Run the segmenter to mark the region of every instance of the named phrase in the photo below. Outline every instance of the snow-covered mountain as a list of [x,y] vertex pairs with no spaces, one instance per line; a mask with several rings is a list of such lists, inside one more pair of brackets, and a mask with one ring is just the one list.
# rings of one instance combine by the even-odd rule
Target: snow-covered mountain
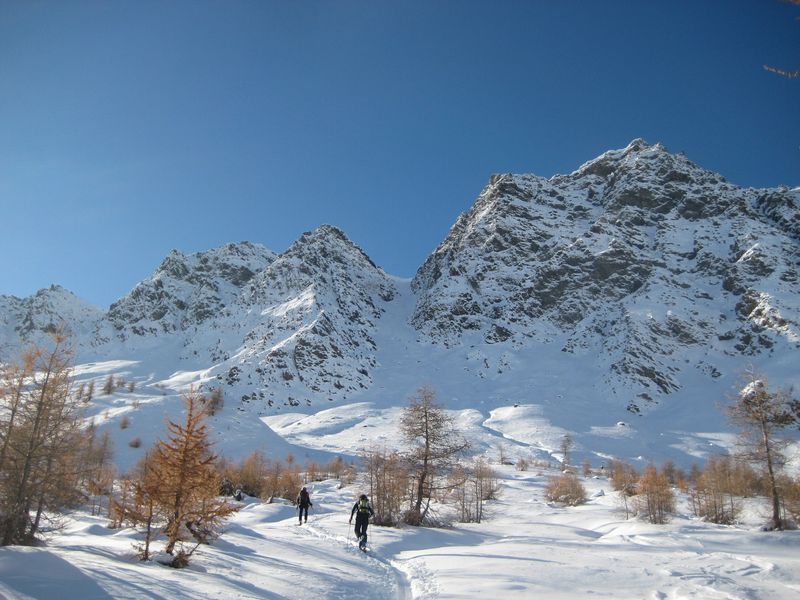
[[244,287],[252,278],[275,260],[275,254],[260,245],[243,242],[237,244],[231,243],[219,248],[186,256],[177,250],[173,250],[150,277],[136,285],[131,292],[110,307],[107,319],[121,341],[133,336],[155,338],[193,329],[230,314],[229,306],[235,303]]
[[[800,191],[781,188],[762,190],[741,188],[658,145],[635,140],[624,149],[607,152],[567,176],[496,175],[410,281],[389,276],[340,230],[327,224],[303,235],[280,255],[248,241],[190,255],[173,251],[152,274],[104,313],[56,285],[24,300],[0,295],[0,348],[6,356],[63,322],[74,337],[80,362],[124,361],[129,377],[164,393],[191,384],[224,389],[227,409],[256,417],[293,410],[310,414],[346,400],[396,406],[420,383],[432,383],[451,406],[485,411],[533,400],[530,423],[544,419],[590,438],[629,435],[612,427],[619,418],[669,405],[683,406],[683,427],[699,408],[723,399],[739,371],[751,363],[768,374],[775,386],[797,383],[800,348]],[[543,431],[517,423],[512,439],[530,442]],[[679,414],[660,412],[664,430]]]
[[337,228],[325,225],[312,232],[305,233],[283,253],[250,280],[232,309],[241,339],[223,363],[214,369],[218,379],[230,386],[244,387],[243,400],[250,401],[265,399],[271,407],[276,399],[288,405],[311,404],[316,400],[347,397],[350,392],[370,387],[372,369],[376,366],[374,333],[379,319],[396,292],[391,279]]
[[626,149],[607,152],[569,175],[546,179],[530,175],[495,175],[470,211],[460,217],[445,240],[419,270],[411,285],[420,297],[411,322],[435,342],[453,346],[464,342],[523,346],[558,343],[566,355],[590,353],[601,366],[608,389],[632,385],[639,400],[631,399],[631,408],[681,388],[684,371],[697,369],[712,379],[719,376],[721,357],[749,357],[766,353],[795,360],[800,347],[798,265],[800,254],[800,195],[795,191],[742,189],[660,146],[634,140]]
[[77,339],[85,340],[94,338],[97,328],[105,316],[103,311],[78,297],[59,285],[52,285],[40,290],[30,297],[22,299],[12,296],[0,295],[0,360],[14,355],[19,349],[21,343],[41,343],[47,340],[51,332],[62,331]]

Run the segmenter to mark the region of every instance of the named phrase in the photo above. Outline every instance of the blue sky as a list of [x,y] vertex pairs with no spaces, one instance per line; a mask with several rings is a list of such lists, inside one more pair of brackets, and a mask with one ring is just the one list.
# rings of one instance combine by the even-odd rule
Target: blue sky
[[389,273],[409,277],[443,238],[459,214],[469,208],[493,172],[529,172],[545,176],[572,171],[583,162],[638,137],[660,142],[743,186],[800,185],[800,82],[763,71],[763,63],[800,69],[800,8],[771,0],[439,1],[87,1],[0,0],[0,294],[26,296],[55,282],[104,308],[150,274],[172,247],[188,253],[246,239],[281,252],[302,233],[326,222],[339,226]]

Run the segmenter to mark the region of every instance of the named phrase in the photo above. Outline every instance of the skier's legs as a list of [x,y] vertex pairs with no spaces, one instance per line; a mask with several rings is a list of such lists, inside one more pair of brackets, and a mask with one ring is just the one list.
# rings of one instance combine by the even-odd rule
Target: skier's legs
[[356,528],[355,526],[356,537],[360,539],[364,535],[366,535],[368,523],[368,516],[359,514],[356,518]]

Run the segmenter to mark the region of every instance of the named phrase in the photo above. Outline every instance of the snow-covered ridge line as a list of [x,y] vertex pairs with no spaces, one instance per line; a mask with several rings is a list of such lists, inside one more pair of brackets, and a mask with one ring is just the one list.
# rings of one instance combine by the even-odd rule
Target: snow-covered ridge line
[[268,414],[287,406],[309,410],[347,399],[373,401],[389,381],[444,381],[458,391],[464,379],[480,383],[496,407],[502,395],[527,401],[521,390],[538,377],[574,406],[578,394],[599,398],[604,405],[644,413],[667,397],[690,397],[694,388],[706,396],[721,397],[745,361],[764,367],[779,385],[793,383],[800,335],[800,288],[797,264],[800,224],[797,192],[782,188],[758,190],[740,188],[659,145],[636,139],[623,149],[608,151],[569,174],[546,178],[525,174],[496,174],[409,283],[386,274],[340,230],[327,224],[304,234],[281,255],[247,241],[189,255],[173,250],[156,270],[104,313],[56,286],[25,299],[0,295],[0,356],[12,356],[24,343],[46,340],[46,332],[64,324],[74,335],[80,361],[87,362],[123,358],[151,365],[150,356],[166,356],[157,376],[167,380],[173,372],[199,373],[197,383],[225,388],[226,396],[245,409]]

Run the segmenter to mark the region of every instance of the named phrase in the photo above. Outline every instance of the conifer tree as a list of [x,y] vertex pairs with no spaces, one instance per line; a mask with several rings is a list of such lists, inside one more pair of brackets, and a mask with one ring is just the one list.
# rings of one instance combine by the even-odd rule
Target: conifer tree
[[173,555],[178,543],[193,537],[196,543],[188,552],[181,546],[172,564],[177,567],[184,566],[199,544],[208,541],[221,521],[237,509],[218,496],[220,482],[215,465],[217,458],[212,452],[205,421],[206,413],[203,409],[203,398],[193,390],[184,395],[186,415],[183,425],[169,420],[167,441],[157,441],[153,455],[152,474],[158,486],[154,494],[154,501],[166,519],[164,530],[167,540],[165,552]]
[[83,427],[80,403],[72,392],[71,353],[64,334],[54,333],[52,348],[33,346],[23,354],[20,364],[5,366],[0,383],[0,498],[0,545],[31,543],[41,528],[46,512],[57,512],[80,498],[83,464],[83,449],[87,442],[87,434]]
[[468,447],[468,443],[459,434],[451,417],[437,404],[434,391],[426,386],[421,386],[404,411],[401,418],[401,432],[406,441],[412,447],[407,457],[411,466],[414,490],[411,508],[406,519],[409,524],[418,525],[423,523],[436,485],[435,480],[438,475],[444,474],[455,464],[456,460]]
[[654,465],[647,465],[639,482],[639,493],[636,498],[638,511],[641,516],[646,517],[652,524],[665,524],[668,520],[670,514],[674,512],[675,506],[675,497],[665,472],[659,472]]
[[788,442],[781,431],[797,421],[792,409],[792,400],[786,391],[771,392],[765,379],[751,370],[746,373],[748,382],[740,392],[733,404],[728,407],[728,416],[732,423],[740,427],[740,442],[742,449],[742,456],[749,462],[762,466],[767,480],[772,506],[772,528],[783,529],[783,523],[781,516],[781,496],[778,482],[781,469],[785,460],[782,452]]
[[114,377],[113,374],[109,374],[107,377],[103,387],[103,391],[105,395],[110,395],[114,391],[115,387]]

